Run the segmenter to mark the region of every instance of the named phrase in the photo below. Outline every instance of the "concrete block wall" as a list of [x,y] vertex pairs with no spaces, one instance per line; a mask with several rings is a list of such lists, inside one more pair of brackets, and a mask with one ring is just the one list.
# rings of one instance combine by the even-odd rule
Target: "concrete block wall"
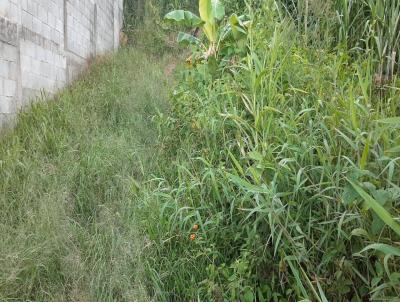
[[94,52],[93,45],[94,26],[95,16],[95,3],[87,0],[71,0],[66,3],[67,33],[65,41],[66,41],[66,49],[83,58],[91,56]]
[[85,67],[91,57],[119,48],[119,33],[122,26],[122,18],[123,0],[0,0],[0,127],[9,122],[22,107],[32,101],[43,91],[51,95],[74,79]]

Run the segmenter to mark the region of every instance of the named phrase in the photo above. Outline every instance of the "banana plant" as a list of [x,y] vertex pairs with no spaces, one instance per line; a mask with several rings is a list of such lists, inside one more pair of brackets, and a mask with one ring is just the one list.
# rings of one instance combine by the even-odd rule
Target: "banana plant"
[[204,46],[205,50],[204,57],[208,58],[217,54],[219,42],[231,33],[235,39],[241,37],[246,34],[245,25],[236,15],[232,15],[227,26],[222,26],[221,23],[225,16],[225,8],[220,0],[199,0],[199,16],[189,11],[181,10],[175,10],[169,13],[165,17],[165,21],[189,28],[201,28],[207,37],[209,44],[208,46],[202,45],[199,39],[195,36],[181,31],[178,36],[178,42],[182,44],[194,44],[200,46]]

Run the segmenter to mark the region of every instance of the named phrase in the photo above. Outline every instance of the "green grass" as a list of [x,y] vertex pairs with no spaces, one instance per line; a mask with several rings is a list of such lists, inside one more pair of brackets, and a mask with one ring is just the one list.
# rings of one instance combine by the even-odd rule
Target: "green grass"
[[217,46],[229,45],[208,62],[201,53],[177,73],[177,81],[170,97],[166,93],[169,89],[163,70],[172,58],[158,59],[147,54],[169,53],[164,44],[167,34],[163,29],[155,32],[163,1],[149,3],[144,26],[132,34],[135,46],[143,50],[125,50],[94,65],[88,74],[52,101],[35,105],[19,116],[17,127],[1,140],[0,153],[0,300],[11,301],[272,301],[276,302],[295,301],[397,301],[400,294],[400,81],[395,69],[396,58],[387,56],[398,48],[398,0],[393,7],[382,6],[383,1],[330,1],[254,0],[245,8],[243,1],[227,1],[248,13],[251,21],[239,48],[232,39]]
[[163,70],[165,60],[147,57],[144,53],[133,50],[122,50],[117,55],[102,58],[70,88],[62,92],[53,100],[37,103],[19,115],[16,128],[1,138],[0,153],[0,301],[146,301],[146,295],[142,281],[141,249],[143,242],[133,215],[137,186],[154,163],[154,147],[157,140],[157,130],[151,118],[157,111],[165,111],[167,86]]
[[[245,52],[221,51],[214,60],[207,61],[200,55],[181,73],[172,98],[172,113],[160,120],[162,144],[166,149],[159,158],[161,168],[142,195],[141,221],[148,234],[149,243],[145,250],[147,276],[153,285],[152,294],[160,301],[397,301],[400,294],[400,223],[400,148],[400,83],[395,73],[384,85],[374,82],[374,74],[381,63],[374,54],[333,49],[326,41],[309,42],[293,20],[285,18],[271,0],[247,12],[253,21],[249,27]],[[196,234],[195,240],[190,240],[190,234]],[[199,230],[194,230],[193,225],[199,225]],[[224,48],[223,40],[218,46]]]

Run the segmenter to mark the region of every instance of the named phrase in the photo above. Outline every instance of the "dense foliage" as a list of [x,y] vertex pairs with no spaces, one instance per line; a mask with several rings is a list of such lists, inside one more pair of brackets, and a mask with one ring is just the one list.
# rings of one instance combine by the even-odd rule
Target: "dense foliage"
[[[0,301],[276,301],[400,301],[400,157],[399,0],[247,0],[199,0],[156,0],[142,1],[125,0],[125,30],[134,48],[123,49],[117,54],[98,59],[84,76],[49,102],[36,103],[19,115],[15,128],[2,135],[0,144]],[[183,64],[177,68],[174,88],[167,106],[167,80],[179,59]],[[176,34],[185,51],[160,56],[176,48]],[[164,21],[160,18],[172,9]]]
[[[375,1],[377,8],[376,15],[372,10],[373,2],[331,1],[265,1],[251,3],[238,15],[210,21],[219,34],[216,42],[207,33],[199,38],[180,34],[179,41],[190,45],[193,52],[186,65],[178,74],[178,83],[172,96],[173,110],[169,116],[160,116],[160,169],[143,196],[142,216],[149,241],[145,251],[152,291],[157,300],[165,301],[396,301],[400,295],[400,228],[399,223],[400,187],[400,83],[395,72],[396,60],[391,54],[397,46],[384,28],[389,24],[394,38],[398,33],[398,19],[390,19],[398,2]],[[166,18],[182,24],[179,13],[172,13]],[[200,4],[200,16],[206,27],[208,22]],[[384,52],[380,51],[380,41],[387,45]],[[341,13],[346,7],[350,10],[348,16]],[[385,68],[389,59],[391,70]]]
[[166,13],[167,11],[177,7],[184,7],[188,9],[194,9],[196,6],[196,0],[153,0],[149,1],[143,0],[124,0],[124,10],[125,26],[131,27],[132,26],[137,26],[144,22],[148,16],[151,13],[152,7],[156,7],[158,11],[162,14]]

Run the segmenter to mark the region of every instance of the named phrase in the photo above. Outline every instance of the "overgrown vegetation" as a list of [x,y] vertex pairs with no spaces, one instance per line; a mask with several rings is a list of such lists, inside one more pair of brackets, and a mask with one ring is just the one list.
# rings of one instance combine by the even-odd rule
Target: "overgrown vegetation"
[[189,35],[186,28],[178,37],[180,42],[191,45],[192,53],[184,70],[179,73],[179,80],[172,97],[173,110],[170,116],[160,116],[161,168],[143,195],[142,220],[150,241],[145,250],[151,293],[161,301],[397,301],[400,294],[400,230],[399,221],[400,185],[399,159],[400,151],[400,84],[394,67],[398,65],[396,54],[399,20],[396,16],[397,1],[386,2],[382,1],[250,1],[243,12],[224,18],[217,18],[210,23],[219,34],[210,35],[202,8],[216,14],[218,1],[200,0],[200,19],[191,14],[178,11],[167,15],[167,20],[188,26],[204,26],[205,34],[199,38]]
[[182,8],[191,9],[195,8],[196,2],[195,0],[177,0],[173,1],[167,0],[154,0],[150,1],[140,0],[124,0],[124,15],[125,23],[126,27],[131,27],[140,26],[152,13],[152,7],[156,7],[158,11],[162,14],[166,13],[167,11],[178,7]]
[[154,163],[153,150],[158,131],[152,125],[151,118],[156,112],[166,107],[166,84],[163,73],[164,60],[157,64],[139,51],[123,50],[114,57],[101,58],[72,88],[63,92],[52,101],[35,104],[20,115],[16,128],[0,140],[0,301],[146,301],[146,293],[141,282],[141,266],[140,253],[142,241],[138,233],[138,225],[133,215],[136,207],[134,197],[139,182]]
[[[102,59],[70,89],[63,92],[52,101],[34,105],[20,116],[16,128],[0,140],[0,301],[301,301],[397,301],[400,294],[400,163],[399,1],[297,0],[224,0],[225,8],[217,0],[183,1],[139,1],[125,0],[125,30],[130,39],[130,46],[141,50],[123,49],[114,57]],[[190,48],[190,57],[177,69],[168,107],[164,66],[174,67],[174,56],[158,57],[176,47],[171,42],[177,33],[180,43]],[[163,22],[160,17],[174,9],[189,9],[191,13],[172,11]]]

